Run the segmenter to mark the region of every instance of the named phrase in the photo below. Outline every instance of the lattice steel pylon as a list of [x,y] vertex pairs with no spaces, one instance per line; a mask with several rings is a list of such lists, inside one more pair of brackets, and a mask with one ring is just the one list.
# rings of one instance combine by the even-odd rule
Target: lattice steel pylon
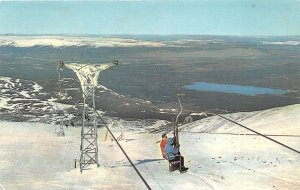
[[97,167],[99,167],[98,155],[97,132],[97,116],[95,104],[95,88],[98,84],[98,79],[100,72],[118,64],[114,63],[102,64],[97,65],[85,64],[69,63],[71,64],[66,64],[66,67],[73,70],[77,76],[80,81],[83,94],[83,100],[84,98],[83,107],[82,120],[81,141],[80,150],[81,154],[80,159],[80,171],[84,170],[91,164],[97,164]]

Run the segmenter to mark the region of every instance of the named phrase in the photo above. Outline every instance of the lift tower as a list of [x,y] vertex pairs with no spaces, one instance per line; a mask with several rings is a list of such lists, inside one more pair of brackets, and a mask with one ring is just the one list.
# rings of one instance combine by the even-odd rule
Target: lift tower
[[97,116],[95,104],[95,88],[98,84],[98,79],[100,72],[118,64],[119,63],[113,62],[114,63],[91,65],[93,64],[79,64],[75,63],[65,64],[67,68],[72,69],[76,74],[81,84],[81,88],[83,93],[83,106],[82,121],[81,140],[80,153],[81,151],[80,162],[80,171],[84,170],[91,164],[97,164],[97,167],[99,167],[98,155],[97,134]]

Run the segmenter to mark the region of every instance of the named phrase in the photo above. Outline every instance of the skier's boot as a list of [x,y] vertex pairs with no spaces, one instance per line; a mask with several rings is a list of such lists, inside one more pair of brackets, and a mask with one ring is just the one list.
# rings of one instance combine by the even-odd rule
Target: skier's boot
[[189,168],[182,166],[184,167],[181,167],[180,171],[179,169],[180,173],[188,172],[187,171]]

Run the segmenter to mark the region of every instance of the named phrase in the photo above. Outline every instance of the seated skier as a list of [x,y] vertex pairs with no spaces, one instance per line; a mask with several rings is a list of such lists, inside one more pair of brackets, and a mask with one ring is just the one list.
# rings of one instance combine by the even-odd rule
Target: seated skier
[[166,158],[164,151],[164,148],[166,144],[167,140],[167,136],[166,133],[163,133],[162,135],[162,139],[160,143],[160,147],[162,155],[162,156],[165,160]]
[[[179,153],[178,148],[175,148],[173,145],[174,139],[172,138],[167,138],[167,142],[164,148],[164,152],[166,157],[169,161],[170,162],[181,161],[181,164],[180,163],[176,164],[176,166],[172,168],[173,171],[177,169],[179,169],[180,172],[186,171],[189,169],[184,166],[184,157],[180,155],[180,151]],[[181,165],[181,169],[180,166],[180,164]]]

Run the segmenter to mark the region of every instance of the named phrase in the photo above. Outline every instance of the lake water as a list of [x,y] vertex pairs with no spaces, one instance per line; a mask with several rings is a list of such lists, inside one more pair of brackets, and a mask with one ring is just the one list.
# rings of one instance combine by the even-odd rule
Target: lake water
[[287,90],[279,89],[274,89],[261,87],[247,86],[236,85],[224,84],[211,83],[201,82],[195,82],[189,85],[186,85],[183,87],[184,89],[200,91],[211,91],[216,92],[231,93],[244,94],[242,95],[254,96],[260,94],[283,95],[282,94],[288,93],[288,91]]

